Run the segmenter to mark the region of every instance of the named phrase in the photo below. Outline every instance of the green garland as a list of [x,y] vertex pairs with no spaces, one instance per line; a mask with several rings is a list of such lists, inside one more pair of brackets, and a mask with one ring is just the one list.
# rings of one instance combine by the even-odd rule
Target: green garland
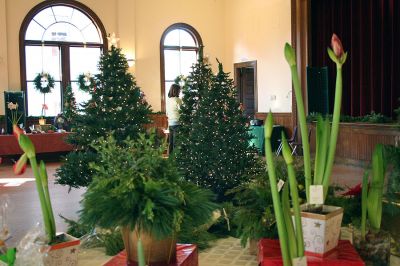
[[[50,74],[45,72],[40,72],[42,73],[38,73],[34,80],[35,89],[44,94],[51,92],[51,91],[54,87],[55,83],[54,79]],[[43,87],[42,86],[42,78],[45,78],[43,77],[47,78],[48,82],[47,86]]]
[[[88,92],[95,87],[95,80],[93,76],[89,74],[80,74],[78,77],[78,79],[79,89],[85,92]],[[86,85],[87,80],[89,80],[90,84],[88,85]]]

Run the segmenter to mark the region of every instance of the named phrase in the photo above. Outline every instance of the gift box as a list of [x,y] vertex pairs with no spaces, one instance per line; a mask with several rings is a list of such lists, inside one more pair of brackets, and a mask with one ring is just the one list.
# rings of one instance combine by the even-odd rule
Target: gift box
[[[176,262],[169,264],[169,266],[198,266],[198,255],[197,246],[192,244],[177,244],[176,247],[177,252],[176,253]],[[111,260],[107,262],[104,266],[119,266],[134,265],[138,265],[134,263],[127,264],[126,257],[126,253],[127,252],[123,251],[118,254],[119,255],[114,256]],[[166,266],[164,265],[150,264],[150,266]]]
[[[338,266],[342,265],[351,266],[364,266],[365,264],[360,257],[352,245],[348,240],[339,240],[338,246],[330,252],[327,256],[323,257],[306,256],[308,266]],[[261,239],[259,242],[259,260],[260,266],[283,266],[280,247],[279,240],[267,239]]]

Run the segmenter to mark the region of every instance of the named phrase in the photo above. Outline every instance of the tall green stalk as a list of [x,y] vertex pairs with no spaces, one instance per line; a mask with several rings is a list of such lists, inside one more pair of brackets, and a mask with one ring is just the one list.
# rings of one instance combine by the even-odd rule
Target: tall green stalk
[[305,179],[306,193],[307,201],[309,201],[309,188],[312,182],[311,177],[311,168],[310,149],[308,137],[308,133],[306,121],[306,117],[303,98],[302,94],[301,87],[298,75],[297,68],[295,53],[294,49],[287,43],[286,43],[284,51],[286,60],[289,64],[291,71],[291,73],[296,100],[297,106],[297,111],[299,120],[300,130],[303,148],[304,165]]
[[269,113],[266,119],[265,130],[265,151],[267,164],[267,168],[270,184],[273,201],[274,212],[277,225],[280,243],[281,250],[283,261],[284,266],[292,266],[288,245],[288,237],[287,233],[281,204],[279,194],[277,187],[277,182],[275,168],[273,158],[273,154],[271,144],[271,139],[273,124],[273,118],[271,113]]
[[28,158],[35,178],[36,187],[38,192],[40,202],[45,230],[45,231],[50,243],[55,239],[56,235],[55,222],[50,200],[50,197],[48,189],[48,185],[47,174],[44,163],[41,161],[41,169],[39,169],[36,158],[35,149],[33,144],[29,138],[25,135],[21,134],[18,137],[19,144],[22,150],[24,151]]
[[384,153],[384,148],[382,144],[377,144],[373,152],[372,159],[372,176],[370,186],[368,193],[367,207],[368,211],[367,212],[370,228],[375,233],[379,232],[381,226],[382,214],[382,203],[384,183],[385,171],[386,166],[385,165],[383,151]]
[[300,203],[298,195],[298,184],[296,179],[296,175],[293,164],[293,157],[291,153],[291,150],[288,144],[285,136],[282,131],[282,141],[283,147],[282,152],[287,166],[288,174],[288,178],[290,187],[290,191],[292,200],[293,211],[296,231],[296,237],[297,257],[304,257],[304,241],[302,228],[301,217]]

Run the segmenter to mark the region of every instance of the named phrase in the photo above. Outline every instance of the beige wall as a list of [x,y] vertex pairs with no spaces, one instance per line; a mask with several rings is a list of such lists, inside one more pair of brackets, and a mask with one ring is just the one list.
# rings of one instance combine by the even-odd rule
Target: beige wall
[[248,61],[257,60],[258,92],[258,112],[267,112],[271,109],[274,112],[291,112],[291,83],[290,70],[284,58],[283,49],[285,42],[291,42],[291,9],[290,0],[225,0],[225,21],[226,25],[225,36],[226,48],[226,59],[228,70],[233,72],[233,63]]
[[[205,45],[205,54],[209,56],[212,64],[216,67],[215,58],[218,57],[224,64],[226,70],[232,71],[233,63],[245,58],[258,61],[258,69],[259,111],[264,111],[271,108],[275,111],[290,111],[286,102],[283,109],[275,108],[267,99],[272,95],[276,95],[277,102],[283,99],[283,95],[290,90],[290,78],[288,70],[283,61],[282,48],[285,41],[290,41],[290,0],[110,0],[82,0],[81,2],[93,10],[102,21],[108,33],[115,32],[120,39],[120,46],[123,51],[136,59],[135,66],[130,69],[135,75],[139,86],[141,86],[154,110],[158,112],[161,108],[160,68],[159,44],[161,35],[167,27],[174,23],[183,22],[192,25],[200,34]],[[34,0],[0,0],[0,114],[4,114],[3,99],[2,95],[4,90],[20,90],[19,51],[19,30],[22,22],[29,10],[42,1]]]
[[210,62],[214,63],[214,58],[218,56],[222,61],[224,58],[223,17],[223,13],[224,2],[220,0],[170,0],[166,1],[156,0],[136,0],[136,76],[140,86],[142,86],[146,94],[148,100],[152,105],[154,110],[161,110],[161,102],[160,97],[161,93],[160,82],[160,38],[165,29],[172,24],[180,22],[186,23],[194,27],[198,31],[202,38],[205,49],[205,55],[210,56]]

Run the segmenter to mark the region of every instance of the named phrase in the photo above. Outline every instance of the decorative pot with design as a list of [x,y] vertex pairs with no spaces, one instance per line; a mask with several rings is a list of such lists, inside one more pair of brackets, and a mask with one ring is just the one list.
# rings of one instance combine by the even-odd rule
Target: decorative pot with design
[[303,234],[304,238],[305,252],[308,255],[322,257],[329,254],[338,244],[340,234],[341,224],[343,216],[343,208],[334,206],[323,205],[321,210],[317,212],[310,212],[308,206],[305,204],[301,206],[301,215]]

